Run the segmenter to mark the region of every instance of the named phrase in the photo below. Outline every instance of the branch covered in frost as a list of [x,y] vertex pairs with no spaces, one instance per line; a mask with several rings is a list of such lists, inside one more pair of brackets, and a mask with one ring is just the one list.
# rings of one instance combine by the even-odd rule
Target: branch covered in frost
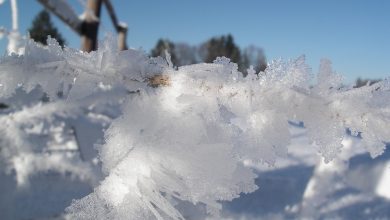
[[[224,58],[219,58],[212,64],[200,64],[185,66],[175,70],[168,66],[169,61],[149,58],[141,52],[132,50],[119,52],[107,41],[97,52],[83,53],[66,48],[62,50],[53,40],[49,40],[49,48],[44,48],[30,42],[26,48],[26,54],[21,57],[4,57],[0,63],[1,95],[11,96],[14,89],[20,85],[29,90],[39,84],[54,101],[56,92],[63,91],[69,102],[82,101],[95,93],[117,88],[140,92],[125,96],[122,106],[122,116],[114,120],[105,134],[105,143],[98,149],[105,178],[91,194],[73,203],[67,210],[73,219],[119,219],[126,218],[141,219],[155,218],[160,219],[183,219],[182,214],[176,209],[175,204],[185,201],[206,206],[209,214],[216,215],[221,207],[218,201],[231,200],[243,193],[253,192],[257,187],[254,183],[255,174],[243,164],[243,159],[273,164],[278,156],[286,155],[290,137],[287,120],[303,120],[310,138],[326,160],[332,160],[341,149],[341,141],[348,127],[356,134],[360,134],[365,143],[367,151],[373,156],[379,155],[384,149],[384,142],[390,142],[389,82],[386,80],[376,84],[355,89],[342,86],[340,76],[333,72],[329,61],[322,60],[317,84],[311,85],[312,74],[303,57],[288,61],[278,60],[270,63],[266,71],[257,75],[251,70],[245,79],[237,69],[237,65]],[[159,74],[168,83],[156,88],[148,86],[149,80]]]

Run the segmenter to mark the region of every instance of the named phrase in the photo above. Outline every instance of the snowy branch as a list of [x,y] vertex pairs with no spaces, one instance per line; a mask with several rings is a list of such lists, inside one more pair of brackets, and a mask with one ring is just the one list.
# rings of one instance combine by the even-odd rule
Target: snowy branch
[[[159,58],[150,58],[141,52],[133,50],[121,51],[114,49],[114,41],[106,41],[96,52],[84,53],[67,48],[62,49],[53,39],[49,39],[47,49],[29,41],[23,57],[4,57],[0,62],[0,88],[2,96],[11,97],[16,87],[22,86],[27,92],[39,85],[49,96],[52,102],[57,102],[57,91],[62,91],[68,103],[76,106],[98,93],[103,93],[115,88],[124,91],[140,91],[121,96],[121,116],[114,120],[105,133],[105,143],[98,148],[105,178],[90,195],[75,201],[67,210],[72,219],[149,219],[184,218],[174,205],[181,200],[205,205],[209,214],[217,216],[221,206],[219,201],[235,199],[242,193],[249,193],[257,189],[254,180],[256,176],[250,168],[244,166],[243,161],[248,160],[272,165],[280,157],[287,154],[287,146],[291,139],[288,127],[288,120],[303,121],[310,139],[327,162],[334,159],[341,150],[346,128],[351,128],[353,134],[362,136],[367,151],[374,157],[384,152],[384,142],[390,142],[389,80],[385,80],[373,85],[355,89],[343,86],[339,76],[332,70],[330,61],[322,60],[317,78],[319,83],[312,85],[311,69],[306,65],[304,56],[289,61],[277,60],[269,64],[265,72],[256,75],[252,69],[246,78],[237,69],[237,65],[226,58],[219,58],[212,64],[199,64],[180,67],[177,71],[169,66],[170,61]],[[151,87],[150,78],[166,86]]]

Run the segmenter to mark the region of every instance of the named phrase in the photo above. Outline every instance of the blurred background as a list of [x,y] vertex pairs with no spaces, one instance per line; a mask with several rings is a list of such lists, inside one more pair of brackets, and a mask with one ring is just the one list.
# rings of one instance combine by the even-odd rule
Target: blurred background
[[[191,1],[170,0],[166,1],[133,1],[111,0],[118,22],[127,23],[128,32],[126,38],[127,45],[131,48],[140,48],[153,56],[159,55],[165,49],[169,49],[175,65],[179,66],[192,63],[212,61],[216,56],[225,55],[238,63],[243,73],[249,65],[254,65],[256,70],[263,70],[265,63],[278,58],[290,59],[305,54],[308,63],[316,74],[321,57],[332,60],[335,70],[344,76],[346,83],[354,83],[358,78],[375,80],[387,77],[390,72],[390,13],[390,2],[384,0],[368,1],[360,0],[339,1],[335,0],[321,1],[300,0],[296,1],[269,1],[265,0],[253,1],[210,1],[205,0]],[[22,36],[30,32],[31,37],[36,37],[31,33],[34,21],[44,8],[38,1],[26,0],[18,0],[18,29]],[[50,20],[66,46],[74,48],[81,48],[80,35],[50,12]],[[0,7],[0,26],[7,30],[12,30],[11,0],[2,0]],[[107,7],[102,7],[100,16],[99,39],[103,38],[107,33],[116,33],[108,12]],[[87,0],[69,0],[68,3],[77,15],[83,15],[87,6]],[[5,52],[7,47],[7,37],[0,39],[0,53]]]

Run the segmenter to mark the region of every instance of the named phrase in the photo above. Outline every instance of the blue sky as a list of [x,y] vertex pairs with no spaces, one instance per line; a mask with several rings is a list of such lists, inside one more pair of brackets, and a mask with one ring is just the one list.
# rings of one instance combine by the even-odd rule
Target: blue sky
[[[177,42],[185,42],[196,45],[214,36],[231,33],[242,48],[252,44],[263,47],[269,60],[282,57],[286,59],[305,54],[308,62],[316,73],[320,58],[328,58],[332,60],[335,70],[345,76],[346,81],[350,82],[359,76],[365,78],[382,78],[390,76],[390,1],[382,0],[316,0],[244,0],[238,1],[223,0],[112,0],[119,19],[127,23],[129,27],[128,43],[131,47],[140,48],[149,51],[161,37]],[[18,0],[20,31],[25,34],[34,16],[43,8],[36,0]],[[78,36],[56,19],[54,21],[66,39],[69,46],[79,48],[80,40]],[[9,28],[11,23],[9,0],[5,0],[4,4],[0,6],[0,25]],[[114,31],[104,8],[102,17],[101,33]],[[82,0],[68,0],[80,15],[83,9],[81,4]],[[0,42],[0,52],[4,52],[7,41],[4,37]]]

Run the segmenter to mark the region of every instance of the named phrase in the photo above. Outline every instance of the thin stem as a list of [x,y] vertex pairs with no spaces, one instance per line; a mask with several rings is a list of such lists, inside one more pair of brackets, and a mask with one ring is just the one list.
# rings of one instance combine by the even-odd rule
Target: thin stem
[[17,1],[15,0],[11,0],[11,4],[12,18],[12,29],[14,30],[18,30],[18,16]]

